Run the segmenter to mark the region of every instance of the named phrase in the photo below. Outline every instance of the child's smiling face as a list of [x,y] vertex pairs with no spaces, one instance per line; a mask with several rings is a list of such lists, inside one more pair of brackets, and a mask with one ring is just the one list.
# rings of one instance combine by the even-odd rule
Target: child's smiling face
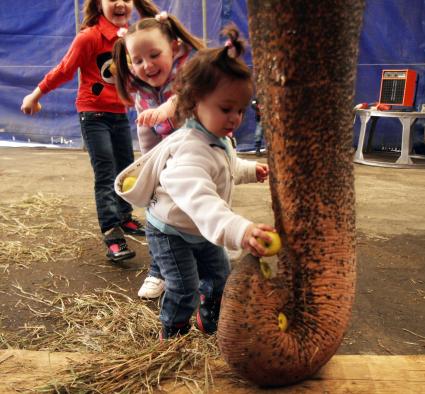
[[249,103],[253,92],[251,80],[231,80],[227,78],[223,78],[219,83],[213,92],[209,94],[197,102],[195,110],[195,115],[198,121],[209,131],[218,137],[224,137],[235,131],[241,124],[245,110]]
[[174,56],[178,48],[177,41],[170,41],[166,35],[158,28],[150,28],[137,31],[126,37],[126,47],[132,63],[132,71],[137,77],[153,87],[160,87],[164,85],[168,78],[172,70]]
[[133,0],[100,0],[100,6],[105,17],[109,21],[116,26],[121,27],[126,26],[131,16],[133,9]]

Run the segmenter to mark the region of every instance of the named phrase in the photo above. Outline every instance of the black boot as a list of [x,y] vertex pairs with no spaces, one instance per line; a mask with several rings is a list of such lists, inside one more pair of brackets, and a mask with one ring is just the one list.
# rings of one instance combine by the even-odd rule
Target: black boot
[[162,341],[165,339],[170,339],[179,336],[187,334],[190,330],[191,326],[190,323],[182,323],[171,326],[167,326],[163,325],[161,330],[160,333],[160,341]]
[[216,332],[219,318],[220,307],[221,301],[221,295],[217,297],[206,298],[202,293],[200,296],[200,304],[197,312],[196,319],[196,325],[199,330],[206,334],[212,334]]

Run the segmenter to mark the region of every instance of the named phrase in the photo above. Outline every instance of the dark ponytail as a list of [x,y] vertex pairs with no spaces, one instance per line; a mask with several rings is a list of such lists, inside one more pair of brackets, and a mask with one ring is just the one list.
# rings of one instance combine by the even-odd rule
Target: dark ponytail
[[114,44],[113,48],[112,53],[114,68],[115,80],[117,92],[124,104],[130,106],[134,104],[131,96],[128,91],[131,85],[134,78],[129,68],[129,60],[127,56],[126,48],[124,38],[118,38]]
[[225,54],[229,57],[233,58],[237,58],[243,55],[245,51],[245,41],[240,38],[240,34],[235,24],[231,23],[224,28],[221,33],[222,36],[228,37],[223,49],[223,56],[225,52]]
[[195,49],[198,50],[205,48],[205,44],[202,39],[199,38],[190,33],[180,21],[173,15],[168,14],[167,20],[170,26],[170,30],[175,34],[176,38],[179,38],[183,42]]
[[82,12],[83,16],[83,19],[80,25],[80,30],[93,26],[97,24],[102,13],[96,0],[84,0]]
[[174,90],[178,98],[175,117],[177,122],[181,122],[193,115],[194,108],[196,107],[196,103],[214,91],[221,80],[225,78],[241,80],[253,84],[251,70],[241,58],[245,48],[244,42],[240,37],[239,31],[235,25],[232,24],[223,29],[222,35],[228,38],[224,46],[217,48],[209,48],[201,50],[190,60],[184,65],[177,75],[173,85]]
[[148,0],[133,0],[134,6],[138,12],[140,16],[141,19],[149,17],[153,17],[161,11],[158,8],[152,1]]
[[205,45],[203,41],[188,31],[180,21],[175,16],[162,11],[161,13],[157,13],[151,17],[144,17],[129,27],[127,34],[133,34],[134,32],[146,29],[157,28],[166,36],[170,39],[170,41],[178,39],[189,46],[197,50],[205,48]]

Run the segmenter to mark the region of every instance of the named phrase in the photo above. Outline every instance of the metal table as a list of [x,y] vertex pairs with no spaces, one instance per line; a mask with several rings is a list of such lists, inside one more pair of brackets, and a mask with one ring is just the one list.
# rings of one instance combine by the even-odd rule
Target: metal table
[[[411,154],[412,150],[412,126],[418,118],[425,118],[425,112],[384,111],[372,110],[364,110],[360,109],[356,111],[356,116],[359,116],[361,124],[357,149],[354,158],[354,162],[364,164],[388,167],[408,168],[413,167],[418,167],[425,168],[425,155],[415,155]],[[364,153],[370,149],[377,120],[382,117],[397,118],[401,122],[402,128],[401,153],[396,162],[377,161],[364,158]],[[367,123],[372,120],[369,136],[366,142],[366,151],[364,151]],[[411,159],[418,159],[420,160],[414,161]]]

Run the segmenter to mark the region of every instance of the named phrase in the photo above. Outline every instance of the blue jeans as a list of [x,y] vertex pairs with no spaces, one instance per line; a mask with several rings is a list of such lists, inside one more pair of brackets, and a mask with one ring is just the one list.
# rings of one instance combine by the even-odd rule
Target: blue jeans
[[184,241],[181,237],[162,233],[149,223],[146,223],[146,234],[149,246],[149,251],[153,261],[158,265],[162,276],[165,280],[165,290],[160,313],[160,319],[163,325],[169,327],[188,322],[199,303],[199,290],[208,289],[207,296],[213,299],[221,299],[225,283],[230,271],[230,264],[224,248],[215,245],[208,241],[194,244]]
[[260,122],[256,122],[255,136],[254,139],[255,143],[255,147],[256,149],[260,149],[262,144],[263,134],[263,132],[262,127]]
[[81,112],[79,115],[82,135],[89,154],[91,163],[94,173],[95,186],[94,184],[96,205],[99,224],[102,233],[112,228],[117,227],[124,221],[131,216],[132,206],[117,195],[114,189],[114,182],[117,175],[134,161],[134,157],[132,141],[129,122],[126,114],[119,114],[104,112]]

